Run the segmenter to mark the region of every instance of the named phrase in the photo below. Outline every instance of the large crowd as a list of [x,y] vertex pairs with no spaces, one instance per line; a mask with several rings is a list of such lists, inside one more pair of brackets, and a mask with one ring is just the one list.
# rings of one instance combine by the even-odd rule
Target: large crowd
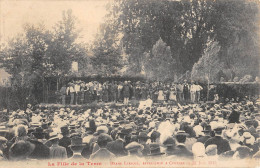
[[124,104],[128,104],[130,99],[145,100],[149,97],[155,102],[164,102],[162,101],[171,102],[182,102],[184,101],[194,103],[200,101],[202,97],[200,93],[204,89],[197,83],[192,82],[188,84],[186,80],[182,83],[166,82],[143,82],[139,81],[135,82],[127,81],[113,81],[111,82],[107,81],[103,83],[96,81],[86,82],[78,80],[70,82],[66,85],[62,86],[59,92],[60,96],[60,102],[63,104],[84,104],[94,102],[123,102]]
[[131,159],[138,160],[163,160],[190,159],[230,160],[239,159],[260,159],[260,153],[259,149],[260,141],[260,125],[259,102],[256,100],[249,100],[245,99],[239,102],[215,103],[209,104],[201,103],[197,103],[182,105],[178,104],[174,105],[167,103],[153,103],[153,101],[148,95],[147,106],[141,106],[125,105],[112,107],[108,106],[101,106],[96,108],[75,110],[68,108],[52,108],[32,107],[30,104],[25,111],[19,110],[10,112],[4,111],[7,122],[2,122],[0,128],[0,152],[1,160],[11,161],[28,160],[46,160],[57,159],[62,160],[85,159],[93,161],[103,160],[101,161],[122,159],[127,160]]

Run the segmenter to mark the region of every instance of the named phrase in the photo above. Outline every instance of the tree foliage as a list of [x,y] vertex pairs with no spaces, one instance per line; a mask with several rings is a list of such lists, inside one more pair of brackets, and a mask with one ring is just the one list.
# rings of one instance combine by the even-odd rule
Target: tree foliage
[[[256,34],[258,29],[256,20],[258,15],[258,4],[254,1],[239,0],[223,1],[193,0],[189,1],[185,0],[177,1],[164,0],[166,1],[148,0],[116,0],[110,6],[110,12],[107,18],[110,18],[109,24],[113,24],[112,28],[119,31],[122,36],[121,44],[129,56],[129,63],[137,73],[142,71],[142,66],[141,62],[143,53],[151,51],[152,47],[160,37],[170,47],[172,56],[176,63],[176,71],[181,74],[191,69],[203,54],[208,38],[216,39],[221,47],[219,57],[225,64],[224,68],[233,71],[237,71],[238,76],[244,76],[246,72],[254,76],[258,74],[258,58],[259,53],[258,48],[259,45]],[[246,68],[239,69],[243,62]],[[250,67],[247,66],[252,63]]]
[[204,53],[197,63],[195,63],[192,69],[191,75],[193,80],[207,81],[212,82],[216,82],[217,77],[216,77],[218,72],[223,68],[223,62],[221,62],[218,56],[220,49],[218,42],[211,40],[209,40],[207,44],[207,48],[205,49]]
[[174,75],[175,66],[176,66],[174,61],[172,57],[170,47],[166,45],[161,38],[160,38],[153,47],[152,50],[151,54],[149,53],[144,53],[143,64],[146,76],[150,79],[154,80],[163,81],[169,79],[173,79]]

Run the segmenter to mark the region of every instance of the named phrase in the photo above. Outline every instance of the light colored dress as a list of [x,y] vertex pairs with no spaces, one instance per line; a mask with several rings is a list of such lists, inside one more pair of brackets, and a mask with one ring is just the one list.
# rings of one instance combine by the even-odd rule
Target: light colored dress
[[171,88],[169,98],[169,100],[174,101],[176,101],[177,100],[176,95],[176,89],[175,88]]
[[158,95],[158,101],[164,101],[164,95],[163,90],[159,90]]

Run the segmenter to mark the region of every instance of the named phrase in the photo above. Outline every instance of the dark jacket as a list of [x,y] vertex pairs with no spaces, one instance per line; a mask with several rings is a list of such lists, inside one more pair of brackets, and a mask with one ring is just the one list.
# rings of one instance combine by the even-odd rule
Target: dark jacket
[[107,144],[107,149],[111,152],[117,156],[123,156],[127,155],[127,154],[124,148],[124,142],[122,140],[118,139],[117,140],[110,142]]
[[204,144],[209,138],[212,138],[209,136],[202,136],[201,138],[200,136],[197,140],[197,142],[200,142]]
[[177,145],[175,148],[175,149],[172,153],[171,155],[174,155],[178,157],[189,159],[193,159],[193,153],[188,150],[184,145]]
[[94,153],[90,156],[90,160],[100,160],[98,161],[103,160],[109,160],[115,158],[115,155],[105,148],[102,148],[100,149]]
[[230,146],[228,141],[219,136],[215,136],[215,137],[210,138],[206,141],[204,145],[205,145],[206,148],[208,145],[212,145],[213,144],[217,145],[217,153],[218,155],[224,152],[231,150]]
[[31,143],[35,145],[35,147],[34,151],[30,154],[29,158],[41,160],[42,159],[49,159],[50,155],[50,150],[47,146],[40,142],[35,140],[30,140]]

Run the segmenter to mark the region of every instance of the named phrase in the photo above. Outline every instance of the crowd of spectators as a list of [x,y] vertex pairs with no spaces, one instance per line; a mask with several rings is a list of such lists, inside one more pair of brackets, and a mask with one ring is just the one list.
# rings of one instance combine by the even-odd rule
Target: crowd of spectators
[[259,135],[260,129],[259,123],[260,119],[259,108],[259,102],[256,100],[244,100],[240,102],[215,103],[209,104],[201,103],[197,103],[182,105],[178,104],[174,105],[167,103],[153,103],[149,106],[141,108],[132,104],[112,107],[104,106],[95,108],[75,110],[68,108],[44,108],[28,106],[26,110],[18,110],[11,112],[4,112],[6,116],[6,122],[2,122],[0,128],[0,146],[1,160],[11,161],[63,159],[85,159],[93,161],[98,160],[107,161],[120,159],[127,160],[159,160],[194,159],[226,160],[243,159],[259,159],[260,155],[259,147],[260,141]]

